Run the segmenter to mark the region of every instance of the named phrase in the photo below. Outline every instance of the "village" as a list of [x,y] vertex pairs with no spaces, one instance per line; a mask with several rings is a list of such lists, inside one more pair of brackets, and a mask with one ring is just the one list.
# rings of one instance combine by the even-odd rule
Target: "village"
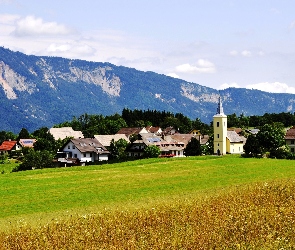
[[[124,148],[124,153],[129,159],[140,158],[144,157],[144,152],[147,147],[156,146],[159,152],[156,156],[161,157],[185,157],[191,155],[186,152],[187,145],[195,138],[201,147],[212,147],[211,153],[215,155],[236,154],[245,154],[245,147],[247,140],[245,133],[254,137],[258,134],[259,129],[248,129],[244,131],[240,128],[227,128],[227,117],[223,110],[221,99],[219,97],[219,101],[216,114],[213,117],[213,135],[202,134],[199,129],[195,128],[185,134],[179,132],[176,128],[172,127],[163,128],[150,126],[144,127],[126,127],[122,128],[114,134],[110,135],[95,135],[90,138],[84,137],[82,131],[76,131],[71,127],[50,128],[47,132],[52,135],[55,141],[62,141],[63,143],[57,152],[54,158],[54,165],[60,167],[94,164],[101,162],[107,162],[112,156],[112,152],[111,147],[114,142],[123,141],[129,146]],[[0,155],[21,155],[25,149],[33,149],[37,139],[31,138],[22,138],[18,140],[4,140],[0,147]],[[284,138],[286,144],[293,155],[295,151],[295,127],[291,127],[286,132]],[[205,153],[200,151],[197,155]]]

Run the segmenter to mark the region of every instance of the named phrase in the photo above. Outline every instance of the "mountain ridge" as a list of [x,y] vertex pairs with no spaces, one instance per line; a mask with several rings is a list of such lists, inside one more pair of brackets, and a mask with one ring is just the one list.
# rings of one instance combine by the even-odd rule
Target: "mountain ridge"
[[43,126],[49,127],[82,115],[83,113],[109,115],[122,112],[123,108],[149,110],[168,111],[174,113],[180,113],[192,119],[199,118],[206,123],[211,122],[216,110],[219,94],[222,96],[223,104],[226,114],[262,115],[266,113],[295,112],[295,94],[278,94],[239,88],[230,88],[220,91],[208,87],[148,71],[146,72],[122,66],[117,66],[110,63],[95,62],[57,57],[27,55],[20,52],[15,52],[0,46],[0,114],[1,118],[0,129],[19,133],[22,127],[32,131]]

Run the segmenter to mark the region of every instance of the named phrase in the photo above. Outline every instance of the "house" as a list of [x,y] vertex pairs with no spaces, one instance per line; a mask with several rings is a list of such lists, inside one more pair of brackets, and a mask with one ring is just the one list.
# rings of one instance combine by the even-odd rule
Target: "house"
[[58,162],[63,163],[66,165],[68,161],[68,159],[74,159],[78,160],[81,165],[86,165],[84,164],[88,162],[107,161],[110,153],[96,138],[72,138],[74,139],[69,139],[66,144],[62,147],[62,155],[60,151],[58,155],[63,156],[58,158]]
[[122,128],[115,134],[124,134],[128,137],[126,138],[130,138],[130,136],[134,135],[145,134],[143,133],[147,134],[149,132],[143,127],[144,128],[138,127],[135,127],[131,128]]
[[159,127],[147,126],[146,129],[148,132],[148,133],[152,133],[156,135],[161,135],[163,132],[161,128]]
[[209,137],[208,135],[203,135],[185,134],[180,134],[176,133],[176,134],[164,136],[165,140],[168,141],[174,140],[175,141],[183,142],[185,146],[186,147],[188,143],[191,139],[193,137],[194,137],[199,140],[199,141],[201,145],[205,145],[208,141]]
[[61,139],[62,140],[68,137],[69,138],[84,138],[84,136],[82,132],[80,131],[75,131],[71,128],[73,127],[62,127],[60,128],[51,128],[49,129],[49,133],[52,134],[55,140]]
[[14,152],[18,151],[20,152],[22,148],[20,144],[16,141],[8,140],[9,141],[5,141],[1,144],[0,148],[0,152],[3,153],[8,153],[10,154]]
[[286,131],[285,139],[286,145],[288,145],[290,149],[291,154],[292,153],[295,153],[295,126],[292,127]]
[[33,148],[34,146],[35,141],[36,143],[36,139],[19,139],[19,143],[23,149],[24,147],[28,148]]
[[239,135],[241,135],[243,131],[242,128],[228,128],[228,131],[234,131]]
[[241,154],[243,153],[244,137],[240,136],[239,135],[236,131],[227,131],[226,144],[226,152],[232,154]]
[[141,139],[134,141],[131,145],[128,150],[128,155],[132,157],[140,157],[143,155],[145,147],[152,145],[158,146],[160,149],[161,154],[159,155],[162,157],[182,157],[184,156],[184,152],[185,144],[172,139],[169,141],[165,140],[160,136],[158,136],[152,133],[148,133],[148,134],[144,133],[146,134],[141,134]]
[[202,135],[200,131],[201,130],[196,129],[192,129],[189,133],[190,134],[200,136]]
[[163,134],[166,135],[172,135],[176,133],[178,133],[178,131],[174,128],[171,126],[169,128],[168,126],[165,130],[164,128]]
[[130,142],[126,135],[124,134],[117,134],[113,135],[94,135],[94,136],[104,147],[109,148],[112,140],[117,141],[120,139],[124,139],[125,140],[129,143]]

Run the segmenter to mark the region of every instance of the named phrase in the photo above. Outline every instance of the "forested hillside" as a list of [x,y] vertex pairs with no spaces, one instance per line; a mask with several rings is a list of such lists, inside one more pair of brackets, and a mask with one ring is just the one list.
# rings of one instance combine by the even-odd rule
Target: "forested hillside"
[[28,55],[0,47],[0,115],[1,119],[0,130],[11,131],[17,133],[23,128],[32,131],[44,126],[49,127],[70,120],[74,117],[78,117],[84,114],[99,114],[105,116],[109,116],[116,113],[120,114],[125,109],[136,110],[158,110],[186,116],[193,120],[198,119],[205,123],[210,124],[215,113],[219,95],[221,96],[226,114],[262,115],[266,113],[294,112],[295,95],[287,94],[275,94],[254,90],[232,88],[220,91],[197,84],[150,72],[145,72],[121,66],[116,66],[109,63],[91,62],[80,60],[74,60],[56,57],[48,57]]

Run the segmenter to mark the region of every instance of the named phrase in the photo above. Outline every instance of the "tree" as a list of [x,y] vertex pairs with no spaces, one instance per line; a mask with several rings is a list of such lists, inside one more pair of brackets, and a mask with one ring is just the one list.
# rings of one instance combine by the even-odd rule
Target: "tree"
[[184,151],[184,154],[187,156],[197,156],[202,154],[201,146],[199,140],[198,140],[194,137],[192,137],[190,141],[188,143]]
[[158,158],[161,152],[159,147],[155,145],[150,145],[148,146],[147,146],[144,150],[143,154],[144,158]]
[[213,135],[211,135],[208,140],[206,144],[202,146],[201,145],[202,151],[202,153],[206,155],[213,155],[214,153],[214,139]]
[[36,151],[32,149],[30,149],[30,150],[24,157],[23,162],[19,165],[15,171],[21,171],[25,170],[38,169],[49,168],[53,167],[53,156],[50,152],[45,150],[41,151]]
[[27,129],[26,128],[22,128],[17,138],[17,140],[22,139],[26,139],[30,138],[30,135]]
[[56,142],[52,134],[48,132],[48,128],[47,127],[43,127],[39,129],[35,131],[34,131],[32,135],[36,138],[37,141],[34,144],[34,149],[37,151],[41,151],[45,150],[49,151],[53,153],[56,153],[58,149],[58,147],[56,144]]
[[245,155],[248,157],[256,157],[260,154],[262,153],[261,145],[260,144],[258,138],[254,135],[250,134],[248,137],[246,142],[244,146]]
[[270,152],[270,157],[275,157],[276,152],[275,151],[279,149],[281,147],[285,145],[285,140],[284,138],[285,134],[284,127],[282,123],[274,123],[272,124],[266,124],[262,126],[256,136],[263,153],[268,152]]
[[0,152],[0,164],[4,164],[5,162],[8,158],[8,154],[3,152]]
[[110,145],[110,149],[111,157],[114,159],[122,160],[126,158],[127,156],[126,149],[128,145],[128,142],[124,139],[122,138],[117,141],[114,141],[114,139],[112,139]]
[[0,134],[0,145],[5,141],[10,139],[12,140],[16,140],[16,138],[17,136],[11,132],[1,131]]

